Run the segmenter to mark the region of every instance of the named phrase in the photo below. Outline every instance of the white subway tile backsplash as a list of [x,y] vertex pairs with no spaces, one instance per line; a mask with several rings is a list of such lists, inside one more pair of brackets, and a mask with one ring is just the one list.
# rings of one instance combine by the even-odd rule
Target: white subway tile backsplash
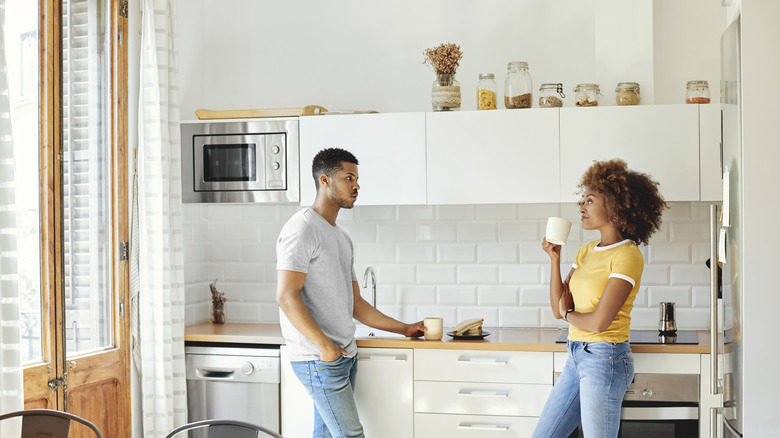
[[510,243],[482,243],[477,245],[478,263],[516,263],[518,259],[518,245]]
[[[373,266],[377,274],[377,303],[381,311],[395,318],[411,322],[427,316],[442,316],[449,328],[469,317],[484,317],[486,326],[521,327],[566,327],[565,323],[553,318],[549,303],[550,260],[541,248],[547,217],[562,216],[574,222],[568,241],[562,249],[561,275],[567,275],[580,246],[585,242],[600,238],[597,231],[582,230],[576,204],[561,204],[410,206],[360,206],[339,212],[338,223],[351,237],[355,246],[355,271],[360,284],[366,266]],[[208,283],[217,278],[228,299],[228,321],[278,322],[278,309],[275,303],[276,276],[276,240],[283,225],[300,207],[293,205],[226,205],[187,204],[183,206],[183,231],[185,270],[186,317],[188,323],[208,321],[210,305]],[[646,263],[641,287],[634,304],[632,328],[658,328],[658,301],[673,301],[677,303],[678,328],[705,329],[709,322],[709,270],[703,265],[709,256],[708,204],[704,203],[671,203],[660,231],[654,235],[649,247],[640,246]],[[370,290],[361,288],[361,294],[370,301]]]
[[457,271],[455,265],[424,264],[418,266],[418,282],[421,284],[432,284],[436,285],[445,284],[455,284],[457,279]]
[[458,268],[458,284],[493,284],[497,283],[498,273],[497,265],[460,265]]
[[477,293],[477,286],[457,286],[451,285],[449,286],[442,286],[438,287],[438,297],[437,304],[444,306],[474,306],[478,304]]
[[406,244],[402,243],[397,245],[397,253],[398,257],[397,261],[400,263],[433,263],[436,259],[436,248],[434,244],[418,243],[412,243]]
[[437,260],[442,263],[471,263],[476,262],[477,258],[476,244],[439,244],[437,247]]
[[519,287],[515,286],[478,286],[478,304],[481,306],[517,306],[519,299]]

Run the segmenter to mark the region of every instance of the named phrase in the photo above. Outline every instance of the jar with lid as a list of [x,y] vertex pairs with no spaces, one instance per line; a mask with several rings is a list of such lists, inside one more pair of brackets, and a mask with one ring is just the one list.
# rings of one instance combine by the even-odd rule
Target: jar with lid
[[565,96],[562,83],[543,83],[540,87],[539,107],[545,108],[546,107],[562,107]]
[[485,73],[483,74],[479,74],[479,80],[477,90],[477,110],[493,110],[497,109],[497,97],[495,77],[494,73]]
[[598,84],[590,83],[582,83],[577,85],[574,90],[576,94],[575,99],[575,105],[583,107],[599,106],[600,88]]
[[635,82],[619,82],[616,88],[616,102],[618,106],[627,105],[638,105],[640,102],[640,97],[639,84]]
[[706,104],[710,103],[710,95],[708,83],[706,80],[697,80],[693,81],[687,81],[685,100],[687,104]]
[[530,108],[532,105],[532,89],[533,85],[529,71],[527,62],[517,61],[508,62],[507,69],[507,73],[504,86],[505,104],[506,109],[523,108]]

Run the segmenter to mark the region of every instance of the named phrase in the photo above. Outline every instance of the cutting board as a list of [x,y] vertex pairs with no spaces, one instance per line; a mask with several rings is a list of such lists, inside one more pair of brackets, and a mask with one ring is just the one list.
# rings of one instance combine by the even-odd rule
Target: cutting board
[[316,105],[309,105],[299,108],[282,108],[260,109],[234,110],[220,110],[198,109],[194,112],[199,120],[209,119],[222,119],[245,118],[282,117],[310,115],[320,115],[327,112],[326,108]]

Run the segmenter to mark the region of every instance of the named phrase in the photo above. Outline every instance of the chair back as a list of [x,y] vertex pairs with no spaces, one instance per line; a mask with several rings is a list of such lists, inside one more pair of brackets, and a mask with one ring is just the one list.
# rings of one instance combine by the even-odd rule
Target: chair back
[[261,436],[260,434],[266,435],[277,438],[283,438],[281,434],[261,426],[245,422],[233,420],[226,420],[212,419],[193,422],[179,427],[175,429],[166,436],[166,438],[172,438],[180,433],[196,429],[205,429],[208,438],[257,438]]
[[20,417],[22,420],[22,425],[21,438],[34,438],[44,436],[55,438],[67,438],[70,430],[71,422],[75,421],[84,425],[94,432],[96,438],[103,438],[99,429],[92,423],[87,420],[73,414],[65,412],[47,409],[31,409],[0,415],[0,421],[12,418]]

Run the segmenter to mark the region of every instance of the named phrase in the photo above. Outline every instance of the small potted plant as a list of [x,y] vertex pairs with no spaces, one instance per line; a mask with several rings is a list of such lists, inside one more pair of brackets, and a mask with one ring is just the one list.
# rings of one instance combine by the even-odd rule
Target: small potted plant
[[224,324],[225,322],[224,304],[226,300],[223,292],[219,292],[216,287],[217,278],[216,280],[209,285],[212,297],[212,313],[211,311],[212,322],[215,324]]
[[455,74],[463,55],[460,49],[460,46],[452,43],[446,43],[433,48],[426,49],[423,53],[425,57],[423,63],[429,66],[436,75],[436,79],[432,85],[432,103],[433,111],[448,111],[459,110],[461,105],[461,96],[459,84],[455,78]]

